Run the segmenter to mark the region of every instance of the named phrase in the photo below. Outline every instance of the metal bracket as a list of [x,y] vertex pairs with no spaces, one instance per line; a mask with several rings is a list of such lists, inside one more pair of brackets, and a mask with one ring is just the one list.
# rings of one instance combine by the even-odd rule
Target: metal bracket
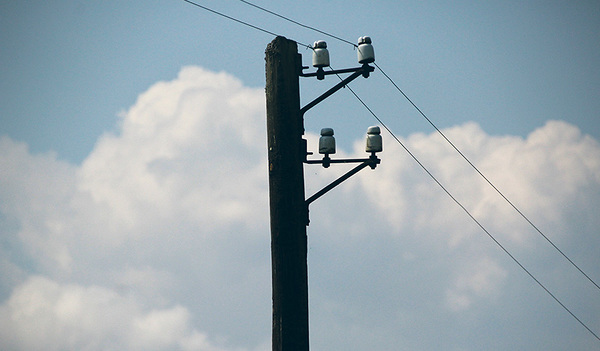
[[[348,73],[352,73],[363,69],[362,65],[361,67],[336,70],[324,71],[323,67],[318,67],[316,72],[310,73],[305,73],[301,72],[300,71],[299,76],[304,77],[314,77],[316,76],[318,80],[324,79],[325,74],[326,75],[339,74]],[[302,70],[309,68],[308,66],[304,66],[303,65]]]
[[343,182],[352,176],[368,166],[373,170],[382,161],[373,152],[370,157],[365,159],[343,159],[333,160],[327,155],[321,160],[305,160],[304,163],[311,164],[322,164],[326,169],[332,163],[361,163],[322,189],[307,199],[305,200],[307,225],[309,224],[308,209],[309,205],[316,200]]
[[301,72],[299,75],[303,77],[310,77],[317,76],[318,79],[322,73],[322,75],[327,75],[343,73],[348,73],[352,72],[352,74],[333,87],[328,90],[320,96],[315,99],[299,110],[302,117],[308,110],[316,105],[342,88],[361,75],[366,78],[369,77],[369,74],[374,71],[374,67],[367,65],[369,64],[364,64],[360,67],[347,69],[327,71],[328,72],[323,71],[322,67],[318,68],[317,72],[305,74]]

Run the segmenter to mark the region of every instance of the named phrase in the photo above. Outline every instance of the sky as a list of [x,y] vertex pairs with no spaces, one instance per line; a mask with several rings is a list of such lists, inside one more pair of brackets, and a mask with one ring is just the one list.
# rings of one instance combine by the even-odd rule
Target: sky
[[[271,280],[263,52],[273,36],[201,9],[184,1],[136,0],[125,3],[60,1],[3,2],[0,9],[0,350],[148,350],[259,351],[271,349]],[[592,1],[379,1],[257,1],[253,3],[352,42],[367,34],[372,38],[377,64],[427,116],[547,237],[598,284],[600,280],[600,217],[600,45],[600,3]],[[311,349],[375,350],[587,350],[600,348],[600,342],[544,291],[435,183],[386,130],[381,166],[364,170],[311,205],[308,241]],[[593,332],[600,334],[600,290],[584,277],[474,171],[377,69],[368,79],[359,78],[350,85],[402,143],[486,229],[504,247]],[[305,126],[309,149],[316,152],[320,128],[334,127],[339,157],[364,157],[364,134],[368,126],[379,124],[345,88],[306,113]],[[306,45],[326,39],[334,69],[358,66],[353,46],[283,20],[238,1],[202,1],[198,3]],[[349,168],[304,166],[307,198],[345,172]],[[301,78],[301,100],[304,105],[337,82],[334,76],[321,81]],[[299,44],[305,67],[310,65],[311,51]]]

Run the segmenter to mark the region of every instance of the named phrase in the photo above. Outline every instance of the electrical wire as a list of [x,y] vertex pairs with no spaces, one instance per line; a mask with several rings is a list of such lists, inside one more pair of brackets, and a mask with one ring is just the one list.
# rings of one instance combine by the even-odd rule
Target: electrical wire
[[[238,19],[225,14],[207,7],[199,4],[190,0],[183,0],[183,1],[220,16],[238,23],[249,27],[268,34],[272,35],[276,37],[281,36],[278,34],[270,31],[252,24]],[[294,40],[297,44],[312,49],[311,45],[304,44],[298,41]],[[265,10],[267,9],[262,9]]]
[[238,0],[250,6],[254,7],[270,14],[278,17],[302,27],[312,30],[324,35],[328,36],[357,47],[357,45],[351,42],[340,37],[335,36],[326,32],[322,31],[317,28],[303,24],[292,19],[288,17],[284,16],[272,11],[265,8],[249,2],[245,0]]
[[[416,110],[449,144],[492,188],[540,235],[558,252],[591,283],[600,291],[600,285],[597,283],[586,273],[570,258],[546,235],[496,186],[475,165],[435,124],[408,96],[382,68],[374,61],[374,66],[379,69],[384,76],[394,87]],[[238,0],[246,4],[305,28],[313,30],[319,33],[340,41],[351,45],[356,48],[359,47],[355,44],[340,37],[301,23],[290,18],[279,14],[267,9],[251,3],[245,0]]]
[[574,262],[549,238],[512,202],[478,169],[459,149],[433,122],[404,92],[375,62],[374,64],[391,83],[406,99],[419,113],[452,147],[498,194],[531,226],[556,250],[589,281],[598,289],[600,290],[600,286],[589,276]]
[[346,87],[365,108],[387,131],[409,155],[425,172],[468,216],[502,251],[506,254],[535,282],[556,302],[581,325],[597,339],[600,341],[600,337],[579,318],[564,304],[539,280],[513,255],[486,229],[458,199],[431,173],[427,168],[390,129],[373,111],[354,91],[348,84]]
[[[565,305],[542,283],[485,228],[470,212],[462,203],[455,198],[452,194],[424,165],[391,130],[351,88],[349,85],[345,85],[355,97],[367,110],[388,132],[411,157],[434,181],[480,228],[499,248],[503,251],[532,279],[553,299],[580,324],[598,340],[600,341],[600,337],[593,331]],[[411,104],[474,169],[531,225],[557,250],[590,281],[600,290],[600,287],[570,259],[548,238],[496,187],[483,174],[440,130],[422,111],[377,64],[374,64],[382,73]],[[244,3],[308,29],[310,29],[357,47],[356,45],[346,40],[310,26],[305,25],[286,17],[244,0],[238,0]],[[244,25],[271,35],[280,36],[277,34],[262,28],[240,20],[196,3],[189,0],[183,0],[186,2],[208,11]],[[312,49],[312,46],[295,41],[301,45]]]

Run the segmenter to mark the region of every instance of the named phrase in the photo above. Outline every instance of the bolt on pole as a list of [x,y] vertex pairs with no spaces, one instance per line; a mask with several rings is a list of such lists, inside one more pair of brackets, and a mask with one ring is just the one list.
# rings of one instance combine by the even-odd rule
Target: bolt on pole
[[302,117],[300,111],[299,70],[301,66],[301,57],[298,53],[297,42],[278,36],[267,47],[265,52],[266,68],[266,97],[269,180],[272,275],[273,318],[272,331],[272,351],[309,351],[307,252],[306,219],[307,215],[305,203],[303,163],[306,153],[302,137],[304,131]]

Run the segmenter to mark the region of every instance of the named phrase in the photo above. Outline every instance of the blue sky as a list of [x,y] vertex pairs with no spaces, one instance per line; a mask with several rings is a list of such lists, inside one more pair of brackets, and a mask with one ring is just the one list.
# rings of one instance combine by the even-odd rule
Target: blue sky
[[[264,50],[273,37],[180,1],[147,1],[112,2],[39,1],[0,4],[0,201],[1,268],[0,293],[0,330],[3,349],[71,349],[268,350],[270,339],[270,282],[264,104]],[[366,3],[358,1],[255,1],[258,5],[353,42],[365,34],[372,37],[377,63],[450,139],[563,250],[598,283],[600,174],[600,3],[589,1],[507,1],[499,2],[385,1]],[[313,348],[447,350],[510,349],[589,350],[599,343],[551,299],[460,211],[385,132],[381,166],[372,172],[365,171],[313,205],[310,228],[311,341]],[[600,332],[600,293],[580,275],[478,177],[377,70],[369,78],[353,81],[352,88],[459,200],[596,333]],[[344,88],[306,114],[307,139],[314,146],[320,127],[333,127],[341,156],[360,156],[365,128],[377,123]],[[334,69],[356,66],[356,52],[352,46],[266,14],[239,1],[197,1],[203,5],[306,44],[326,39]],[[339,175],[334,171],[306,167],[307,197]],[[301,98],[305,104],[335,83],[334,78],[321,81],[301,79]],[[299,46],[305,66],[310,64],[311,51]]]
[[[440,127],[476,120],[488,133],[524,135],[550,119],[568,120],[596,138],[600,136],[597,112],[600,108],[599,90],[598,5],[593,2],[508,2],[496,3],[452,2],[382,2],[367,5],[335,1],[325,3],[311,2],[296,4],[266,1],[258,4],[352,41],[365,34],[373,38],[379,64]],[[65,1],[53,2],[8,3],[3,5],[2,36],[2,132],[29,143],[35,152],[53,150],[65,159],[79,163],[91,149],[97,137],[105,131],[114,130],[118,113],[134,103],[137,95],[155,81],[173,78],[182,65],[198,65],[212,70],[231,72],[252,88],[264,86],[264,48],[271,39],[269,35],[224,19],[181,1],[134,1],[118,5]],[[356,55],[348,45],[293,25],[236,1],[209,2],[205,5],[304,43],[324,39],[329,42],[333,66],[352,66]],[[427,131],[431,129],[380,75],[375,75],[363,93],[377,92],[370,103],[393,125],[396,133],[406,135],[414,131]],[[335,114],[365,115],[348,93],[319,110],[320,118],[334,118],[340,124],[348,124]],[[306,98],[318,93],[309,88],[302,92]],[[308,65],[311,52],[301,50]]]

